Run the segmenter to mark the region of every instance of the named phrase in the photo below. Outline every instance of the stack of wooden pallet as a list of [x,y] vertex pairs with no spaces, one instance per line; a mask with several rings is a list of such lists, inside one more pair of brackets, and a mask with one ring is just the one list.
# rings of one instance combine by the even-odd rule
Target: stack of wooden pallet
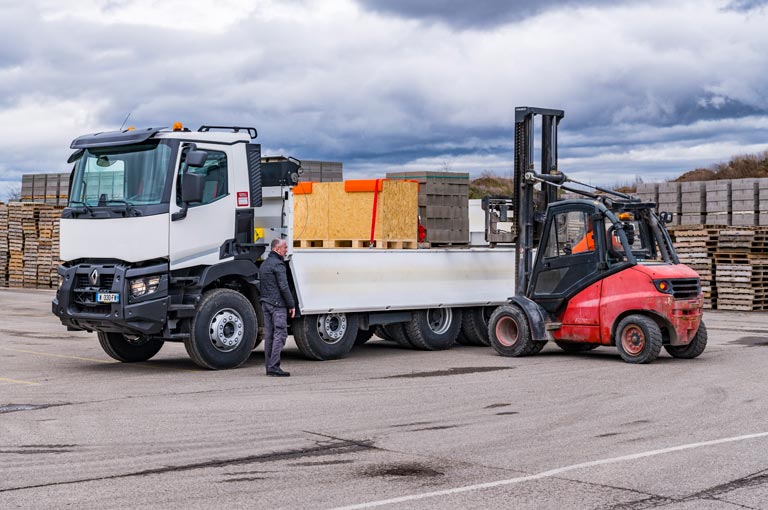
[[750,227],[732,228],[720,230],[717,252],[715,254],[717,269],[718,309],[727,310],[768,310],[768,227]]
[[23,286],[24,278],[24,233],[22,227],[22,210],[29,205],[18,202],[11,202],[8,206],[8,240],[9,250],[8,273],[8,282],[10,286],[17,287]]
[[38,248],[39,242],[37,225],[39,216],[39,211],[42,206],[35,204],[26,204],[22,209],[21,221],[24,240],[23,267],[23,287],[37,287],[37,270]]
[[38,286],[51,286],[57,279],[55,268],[58,264],[58,249],[54,250],[54,226],[58,224],[60,215],[59,211],[53,208],[40,209],[38,224],[38,232],[39,236],[38,243],[37,274],[37,282]]
[[700,226],[690,227],[679,226],[670,230],[676,251],[681,263],[686,264],[697,272],[700,277],[705,308],[717,308],[718,292],[715,285],[716,281],[716,267],[714,263],[714,257],[718,244],[719,229],[708,229]]
[[5,286],[7,281],[7,275],[9,255],[8,242],[8,206],[0,202],[0,287]]

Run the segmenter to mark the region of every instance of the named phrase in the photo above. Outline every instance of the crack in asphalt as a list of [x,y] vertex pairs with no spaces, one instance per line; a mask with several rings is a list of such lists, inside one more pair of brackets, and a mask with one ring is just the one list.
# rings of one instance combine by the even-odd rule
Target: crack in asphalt
[[17,491],[21,490],[83,483],[95,481],[101,481],[182,472],[196,470],[269,462],[352,453],[374,449],[378,449],[369,441],[347,441],[341,440],[324,444],[318,444],[314,447],[238,457],[227,459],[216,459],[188,464],[176,465],[100,477],[96,477],[15,487],[4,489],[0,489],[0,493]]

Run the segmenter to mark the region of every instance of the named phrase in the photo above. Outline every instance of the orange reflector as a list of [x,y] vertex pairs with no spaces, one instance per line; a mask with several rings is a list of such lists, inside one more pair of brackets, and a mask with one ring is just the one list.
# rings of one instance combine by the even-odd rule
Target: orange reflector
[[181,131],[183,130],[183,126],[181,122],[175,122],[173,125],[173,131]]
[[627,212],[623,212],[618,215],[618,219],[624,221],[631,220],[631,213]]
[[312,194],[312,181],[304,181],[298,183],[294,186],[293,191],[294,195],[305,194]]
[[134,126],[130,126],[126,128],[126,131],[130,131],[135,130],[135,127]]

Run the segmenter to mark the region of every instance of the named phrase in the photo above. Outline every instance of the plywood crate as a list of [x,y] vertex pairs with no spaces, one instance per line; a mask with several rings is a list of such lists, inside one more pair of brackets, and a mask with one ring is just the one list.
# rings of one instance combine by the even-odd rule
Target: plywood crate
[[[294,243],[296,247],[364,247],[369,245],[374,208],[374,181],[353,181],[322,183],[309,183],[294,188]],[[376,199],[376,218],[374,237],[378,247],[411,248],[416,246],[418,228],[417,217],[418,184],[383,179],[379,181],[380,190]],[[368,191],[348,191],[353,189],[371,189]]]

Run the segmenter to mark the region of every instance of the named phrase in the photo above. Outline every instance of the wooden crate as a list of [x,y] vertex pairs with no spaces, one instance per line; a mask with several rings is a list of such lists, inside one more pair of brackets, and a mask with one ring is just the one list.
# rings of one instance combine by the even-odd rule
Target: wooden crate
[[[302,186],[294,197],[294,238],[296,247],[359,247],[370,240],[373,213],[375,181],[345,181],[347,182],[315,183]],[[377,199],[374,235],[377,246],[385,245],[393,249],[415,247],[418,225],[418,183],[382,179]]]

